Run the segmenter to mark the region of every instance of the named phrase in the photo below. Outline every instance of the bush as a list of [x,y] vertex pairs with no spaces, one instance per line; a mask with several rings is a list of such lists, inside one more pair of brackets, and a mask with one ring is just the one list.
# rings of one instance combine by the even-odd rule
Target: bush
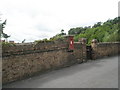
[[6,46],[4,47],[11,46],[16,46],[16,44],[7,42],[1,42],[2,47],[3,47]]

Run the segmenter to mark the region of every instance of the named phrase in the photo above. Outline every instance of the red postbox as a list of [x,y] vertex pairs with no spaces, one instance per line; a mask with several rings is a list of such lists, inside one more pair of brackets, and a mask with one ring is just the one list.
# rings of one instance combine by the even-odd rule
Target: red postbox
[[75,36],[68,36],[69,46],[69,50],[74,50],[74,41],[73,37]]

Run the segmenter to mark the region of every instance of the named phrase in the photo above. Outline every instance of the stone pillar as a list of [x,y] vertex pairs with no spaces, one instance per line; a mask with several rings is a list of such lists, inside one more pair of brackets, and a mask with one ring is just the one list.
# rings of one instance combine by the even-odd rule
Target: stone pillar
[[86,38],[80,38],[79,41],[80,43],[85,44],[86,44],[87,40]]
[[91,42],[92,54],[92,58],[93,60],[97,59],[98,54],[97,53],[97,43],[98,43],[97,39],[93,39]]
[[86,46],[87,39],[85,38],[80,38],[79,41],[82,45],[82,50],[83,62],[87,61],[87,52],[86,49],[87,51]]

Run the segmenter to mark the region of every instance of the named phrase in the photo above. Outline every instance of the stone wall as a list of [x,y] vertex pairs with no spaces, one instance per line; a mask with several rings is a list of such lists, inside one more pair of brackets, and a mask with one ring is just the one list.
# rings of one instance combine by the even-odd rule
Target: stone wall
[[82,61],[86,58],[83,58],[83,55],[85,56],[85,52],[84,55],[83,53],[85,49],[83,47],[86,45],[84,44],[78,43],[74,43],[74,49],[73,51],[69,51],[68,46],[69,48],[69,42],[60,41],[58,42],[50,42],[46,43],[32,44],[20,44],[13,46],[4,46],[3,48],[2,69],[2,78],[3,84],[4,84],[18,80],[25,79],[23,78],[29,77],[38,73],[42,73],[48,70],[56,69],[68,66],[71,66],[72,64],[79,63],[84,62]]
[[94,42],[91,44],[92,48],[92,58],[95,59],[105,57],[116,55],[118,55],[120,52],[120,43],[119,42],[115,42],[111,43],[113,42],[100,43]]
[[49,52],[37,53],[29,54],[17,56],[4,57],[3,60],[3,69],[2,67],[3,71],[2,73],[3,75],[3,82],[5,83],[17,80],[19,80],[25,77],[30,76],[36,73],[46,71],[46,70],[58,68],[73,64],[77,61],[74,58],[74,54],[72,52],[68,53],[67,52],[65,49],[63,50],[53,51]]
[[[60,68],[73,65],[73,64],[77,63],[81,63],[85,61],[87,61],[87,55],[86,44],[86,40],[85,38],[81,39],[80,40],[79,42],[75,42],[73,43],[74,49],[72,48],[70,49],[71,42],[70,41],[67,36],[63,41],[48,42],[46,43],[34,43],[18,44],[10,46],[3,46],[2,51],[2,78],[3,84],[9,83],[14,81],[23,79],[37,74],[40,74],[46,71]],[[120,43],[99,43],[94,40],[91,45],[92,53],[92,58],[95,59],[108,56],[119,54],[117,53],[120,52]]]
[[23,54],[34,53],[48,51],[61,49],[66,48],[68,48],[68,43],[63,41],[59,41],[61,42],[52,42],[38,43],[27,43],[21,44],[23,43],[19,44],[11,45],[6,45],[2,46],[2,56],[4,57],[14,55],[19,55]]

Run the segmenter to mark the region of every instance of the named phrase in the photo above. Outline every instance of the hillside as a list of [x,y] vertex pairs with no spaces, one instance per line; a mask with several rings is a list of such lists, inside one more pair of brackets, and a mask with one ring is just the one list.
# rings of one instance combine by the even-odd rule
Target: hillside
[[[74,41],[75,41],[77,42],[79,38],[87,38],[87,44],[90,44],[92,39],[97,39],[99,43],[100,42],[119,42],[120,40],[120,17],[115,17],[117,18],[107,20],[106,22],[98,22],[92,26],[88,26],[82,27],[71,28],[68,32],[68,35],[74,35]],[[65,31],[63,29],[60,31],[62,32],[52,37],[48,40],[49,39],[37,40],[35,41],[37,42],[46,42],[53,41],[59,39],[63,39],[63,36],[67,34],[63,32]]]
[[71,28],[68,32],[69,35],[73,35],[75,36],[74,39],[76,41],[78,41],[79,38],[87,38],[87,42],[89,45],[92,39],[96,39],[100,42],[113,42],[120,41],[120,35],[119,37],[120,31],[120,27],[117,27],[120,25],[118,25],[120,21],[120,17],[115,17],[117,18],[106,20],[108,21],[101,23],[103,22],[98,22],[92,26],[81,27]]

